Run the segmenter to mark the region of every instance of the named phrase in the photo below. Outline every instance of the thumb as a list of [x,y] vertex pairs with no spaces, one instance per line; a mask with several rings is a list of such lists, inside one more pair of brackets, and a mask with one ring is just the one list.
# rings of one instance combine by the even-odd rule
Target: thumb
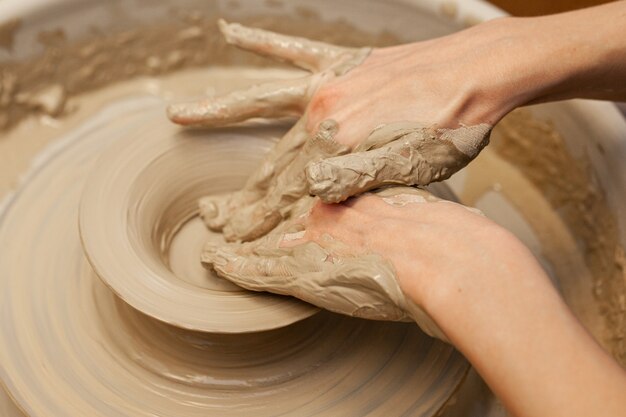
[[[400,135],[393,123],[377,130],[379,136],[383,135],[386,129],[393,139],[383,146],[362,152],[358,152],[329,158],[307,165],[305,172],[311,194],[318,196],[325,202],[330,203],[340,202],[354,195],[388,184],[417,185],[426,185],[432,182],[445,180],[468,163],[478,151],[470,155],[457,147],[456,143],[448,138],[450,132],[417,126],[413,129],[404,129]],[[482,140],[480,148],[485,145]]]

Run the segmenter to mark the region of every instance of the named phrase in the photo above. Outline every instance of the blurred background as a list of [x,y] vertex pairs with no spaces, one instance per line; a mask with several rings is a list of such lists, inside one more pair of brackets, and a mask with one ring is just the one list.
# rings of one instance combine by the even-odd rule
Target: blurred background
[[[572,10],[608,3],[615,0],[489,0],[489,2],[501,8],[514,16],[536,16],[557,13]],[[626,116],[626,102],[615,103],[622,113]]]
[[490,0],[491,3],[503,9],[513,15],[518,16],[533,16],[549,14],[572,10],[611,2],[608,0]]

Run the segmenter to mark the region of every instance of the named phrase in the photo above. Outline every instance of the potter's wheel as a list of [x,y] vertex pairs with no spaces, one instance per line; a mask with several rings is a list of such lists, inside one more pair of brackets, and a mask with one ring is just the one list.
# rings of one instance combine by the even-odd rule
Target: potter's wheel
[[7,205],[0,218],[0,267],[1,303],[0,351],[1,377],[16,403],[30,416],[134,416],[261,415],[392,415],[433,416],[453,393],[468,370],[467,362],[451,347],[426,336],[413,324],[369,322],[323,312],[280,329],[236,335],[194,332],[171,326],[136,311],[118,297],[96,276],[82,252],[77,223],[79,201],[87,175],[110,140],[96,134],[113,119],[120,131],[134,123],[142,123],[153,114],[162,115],[162,104],[154,99],[140,99],[127,103],[119,113],[106,109],[77,129],[45,157]]
[[200,255],[205,242],[224,243],[221,234],[208,231],[198,216],[198,200],[203,196],[238,190],[259,163],[259,156],[268,151],[274,140],[285,132],[286,125],[266,124],[214,131],[190,131],[181,129],[165,118],[162,104],[157,102],[145,109],[139,109],[121,120],[101,127],[93,135],[111,144],[102,154],[86,181],[81,198],[79,213],[80,236],[85,254],[97,275],[126,302],[141,312],[165,322],[188,329],[216,333],[239,333],[268,330],[285,326],[315,314],[319,309],[294,298],[244,290],[203,268],[200,263]]

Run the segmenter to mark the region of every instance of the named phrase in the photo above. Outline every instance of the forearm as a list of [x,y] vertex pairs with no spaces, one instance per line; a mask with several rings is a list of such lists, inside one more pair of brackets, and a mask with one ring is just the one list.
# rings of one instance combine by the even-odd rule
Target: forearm
[[[626,415],[626,377],[622,369],[605,353],[582,327],[563,302],[539,265],[525,247],[520,244],[511,244],[501,263],[491,265],[490,273],[470,279],[450,279],[439,282],[437,289],[430,291],[424,302],[429,313],[448,337],[470,361],[511,412],[518,417],[553,416],[586,417],[600,413],[606,417]],[[506,238],[497,240],[503,242],[512,241]]]
[[619,1],[601,6],[555,15],[532,18],[513,19],[510,23],[511,40],[516,44],[511,47],[511,55],[502,59],[507,63],[501,67],[500,77],[504,80],[501,93],[503,99],[512,98],[509,107],[515,107],[527,104],[575,98],[584,98],[618,100],[626,100],[626,1]]

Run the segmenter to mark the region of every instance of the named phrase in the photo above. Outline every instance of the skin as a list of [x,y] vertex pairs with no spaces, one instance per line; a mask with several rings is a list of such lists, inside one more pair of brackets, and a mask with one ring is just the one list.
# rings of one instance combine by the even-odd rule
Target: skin
[[[353,94],[352,87],[358,86],[361,94],[367,94],[372,87],[364,83],[361,71],[390,64],[388,59],[369,48],[346,48],[219,21],[219,27],[228,43],[310,70],[312,74],[299,79],[274,82],[195,102],[169,105],[168,115],[171,120],[182,125],[213,127],[228,125],[257,117],[271,118],[297,115],[302,116],[266,157],[261,166],[249,179],[242,190],[227,195],[208,196],[200,201],[200,215],[210,229],[222,232],[227,241],[251,241],[263,235],[291,216],[298,200],[312,193],[326,202],[340,202],[351,196],[388,184],[424,185],[446,179],[473,159],[488,142],[491,126],[485,121],[472,126],[439,124],[434,120],[414,121],[409,112],[399,113],[394,117],[381,117],[381,124],[369,119],[366,129],[359,132],[358,138],[344,133],[344,126],[334,119],[335,109],[327,107],[334,98],[335,81],[342,80],[346,93]],[[328,152],[307,152],[306,144],[321,134],[329,136],[334,145],[325,147]],[[368,114],[358,114],[358,119],[364,120]],[[372,108],[383,109],[382,103]],[[349,128],[357,119],[345,125]],[[399,86],[398,93],[407,86]]]
[[[323,205],[318,197],[301,198],[296,205],[293,218],[283,222],[270,233],[252,242],[224,244],[206,243],[202,255],[202,262],[207,267],[240,286],[254,291],[270,290],[276,293],[294,296],[328,310],[347,315],[375,320],[414,321],[429,335],[447,340],[446,336],[414,299],[406,296],[396,271],[398,254],[411,248],[404,248],[399,252],[402,242],[397,242],[393,259],[387,256],[394,251],[378,250],[379,245],[368,242],[372,235],[363,233],[363,226],[377,223],[377,218],[368,217],[378,210],[366,212],[366,216],[359,218],[351,215],[354,211],[347,212],[347,222],[361,221],[358,227],[345,227],[333,230],[332,224],[339,215],[342,220],[338,225],[347,225],[341,216],[342,208],[352,204],[361,204],[365,201],[374,206],[382,204],[401,207],[411,204],[442,201],[429,192],[421,189],[405,187],[394,187],[380,190],[349,201],[344,205]],[[459,206],[476,214],[477,210]]]
[[[392,264],[402,295],[425,311],[441,331],[471,362],[513,415],[520,417],[555,416],[626,416],[626,372],[596,343],[571,313],[530,251],[512,235],[485,218],[454,203],[428,201],[400,206],[386,203],[379,195],[367,194],[333,206],[315,200],[304,216],[286,222],[301,221],[300,235],[283,238],[287,231],[276,229],[273,242],[283,249],[313,242],[321,246],[330,238],[355,252],[350,255],[376,254]],[[323,120],[334,119],[339,127],[333,140],[355,150],[378,125],[411,120],[437,129],[486,124],[491,126],[513,109],[524,104],[573,98],[626,99],[626,2],[622,1],[586,10],[537,18],[507,18],[488,22],[450,36],[413,44],[373,50],[364,61],[346,73],[328,78],[315,89],[305,106],[304,131],[312,135]],[[260,265],[269,265],[263,255],[249,250],[250,246],[234,244],[224,249],[226,253],[213,260],[210,249],[204,262],[217,264],[226,278],[236,270],[242,277],[254,275],[257,288],[271,291],[282,286],[264,278],[282,276],[271,268],[246,268],[245,263],[253,254]],[[284,280],[298,277],[282,270]],[[323,305],[322,299],[309,301]]]
[[[517,416],[592,416],[601,411],[603,416],[626,416],[626,374],[584,329],[564,303],[537,261],[526,247],[511,234],[488,219],[458,204],[445,201],[427,201],[400,206],[389,204],[376,194],[367,194],[333,206],[316,201],[303,223],[304,234],[296,239],[280,230],[273,232],[257,244],[265,250],[254,252],[254,242],[223,247],[215,264],[221,275],[253,289],[285,289],[285,281],[291,284],[287,292],[310,301],[306,293],[311,277],[289,267],[295,249],[313,242],[323,247],[328,244],[330,236],[334,245],[344,244],[337,257],[377,254],[390,262],[395,268],[397,281],[406,298],[424,310],[451,343],[465,355],[510,411]],[[270,241],[287,250],[278,257],[269,248]],[[329,300],[319,296],[315,302],[322,306]],[[205,253],[204,261],[215,259],[211,253]],[[380,236],[398,236],[391,240]],[[389,296],[388,305],[396,301]]]

